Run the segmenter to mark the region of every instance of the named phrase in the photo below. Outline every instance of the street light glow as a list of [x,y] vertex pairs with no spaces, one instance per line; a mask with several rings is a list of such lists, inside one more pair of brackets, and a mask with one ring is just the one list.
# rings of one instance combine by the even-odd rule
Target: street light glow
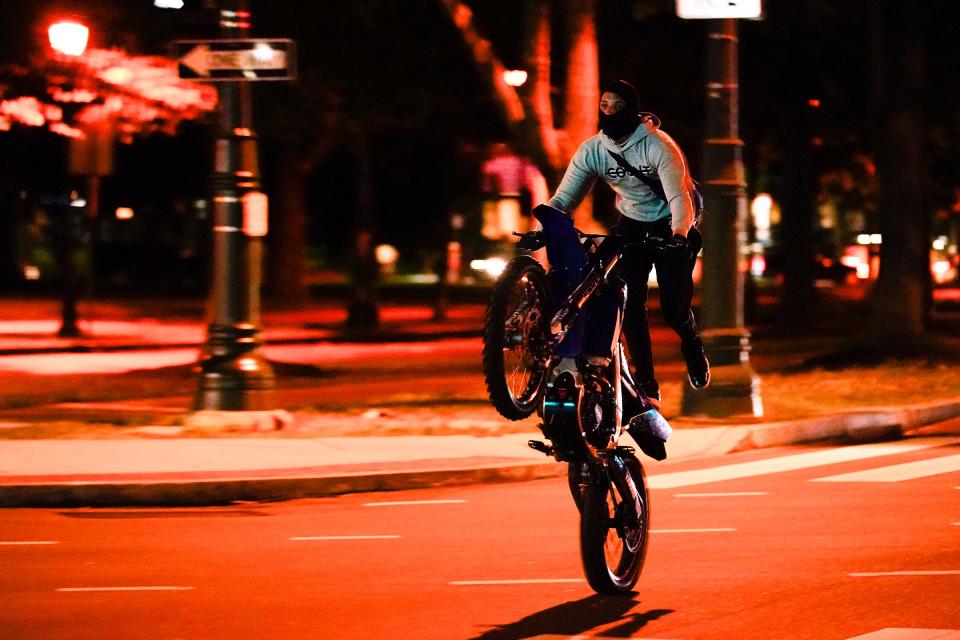
[[527,81],[528,73],[523,70],[507,70],[503,72],[503,78],[505,83],[510,86],[517,87],[521,86]]
[[49,43],[54,50],[62,54],[70,56],[79,56],[83,54],[87,47],[89,36],[89,28],[74,21],[61,21],[51,25],[48,30]]
[[184,6],[184,0],[154,0],[154,6],[158,8],[171,9],[182,9]]

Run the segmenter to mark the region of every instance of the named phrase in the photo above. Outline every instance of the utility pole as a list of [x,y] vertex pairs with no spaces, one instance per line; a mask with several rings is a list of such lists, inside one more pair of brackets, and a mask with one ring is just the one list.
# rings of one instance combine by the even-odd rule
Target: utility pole
[[[200,363],[200,378],[193,405],[194,410],[244,411],[272,409],[271,399],[275,381],[273,371],[261,353],[260,288],[262,269],[262,239],[266,232],[266,197],[261,193],[256,139],[252,123],[251,83],[240,80],[218,82],[219,108],[212,181],[213,203],[213,261],[208,333]],[[220,37],[225,40],[245,39],[249,35],[251,16],[247,0],[221,0],[218,17]]]
[[711,364],[711,384],[702,391],[684,387],[681,411],[686,415],[706,414],[715,418],[748,413],[760,417],[763,413],[759,379],[749,363],[750,335],[744,326],[744,280],[747,259],[740,249],[744,246],[747,209],[745,170],[742,157],[743,141],[739,138],[738,21],[734,16],[706,20],[706,124],[702,166],[705,202],[703,264],[703,278],[700,288],[704,347]]

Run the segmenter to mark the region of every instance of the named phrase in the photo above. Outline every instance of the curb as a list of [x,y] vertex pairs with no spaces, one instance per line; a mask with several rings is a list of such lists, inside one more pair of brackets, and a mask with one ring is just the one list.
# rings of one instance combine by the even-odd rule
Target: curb
[[862,409],[829,416],[745,427],[743,437],[727,452],[733,452],[838,438],[844,438],[855,442],[901,438],[906,431],[960,416],[960,401],[930,403],[903,408],[897,407]]
[[374,492],[491,483],[517,482],[566,475],[566,465],[551,461],[540,463],[522,463],[511,465],[473,468],[424,470],[322,477],[256,477],[237,480],[220,480],[216,479],[180,482],[142,482],[134,483],[112,482],[0,485],[0,508],[133,507],[189,507],[224,505],[240,502],[264,502],[333,496],[348,493]]
[[[566,475],[566,465],[553,461],[488,466],[307,477],[256,476],[254,471],[248,478],[147,482],[66,482],[42,484],[0,484],[0,507],[52,507],[211,506],[240,502],[273,501],[334,496],[347,493],[391,491],[484,483],[514,482]],[[740,451],[841,438],[853,442],[899,439],[908,430],[960,416],[960,400],[900,408],[874,408],[809,419],[729,428],[731,433],[705,455],[718,455]]]

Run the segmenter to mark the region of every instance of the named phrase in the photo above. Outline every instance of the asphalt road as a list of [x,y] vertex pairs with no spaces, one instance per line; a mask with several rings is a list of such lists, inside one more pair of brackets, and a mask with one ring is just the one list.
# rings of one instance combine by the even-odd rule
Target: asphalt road
[[672,639],[960,639],[960,433],[933,429],[933,435],[890,443],[768,449],[709,459],[647,464],[652,496],[652,541],[636,595],[600,598],[583,582],[578,553],[577,515],[562,480],[343,496],[332,499],[200,509],[8,510],[0,512],[0,638],[191,638],[414,638],[489,639],[586,637]]

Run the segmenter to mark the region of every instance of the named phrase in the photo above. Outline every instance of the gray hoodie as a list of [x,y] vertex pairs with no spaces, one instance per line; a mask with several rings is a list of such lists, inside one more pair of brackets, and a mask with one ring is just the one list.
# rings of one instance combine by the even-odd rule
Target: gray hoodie
[[[616,208],[623,216],[640,221],[655,221],[670,217],[672,230],[685,236],[693,222],[695,212],[691,196],[693,185],[684,155],[674,140],[660,129],[653,118],[644,119],[636,129],[622,144],[618,144],[601,131],[580,145],[570,162],[556,192],[549,201],[549,205],[567,212],[575,209],[600,177],[616,192]],[[644,182],[626,172],[609,153],[608,149],[623,156],[628,163],[646,175],[661,181],[667,200],[662,199]]]

